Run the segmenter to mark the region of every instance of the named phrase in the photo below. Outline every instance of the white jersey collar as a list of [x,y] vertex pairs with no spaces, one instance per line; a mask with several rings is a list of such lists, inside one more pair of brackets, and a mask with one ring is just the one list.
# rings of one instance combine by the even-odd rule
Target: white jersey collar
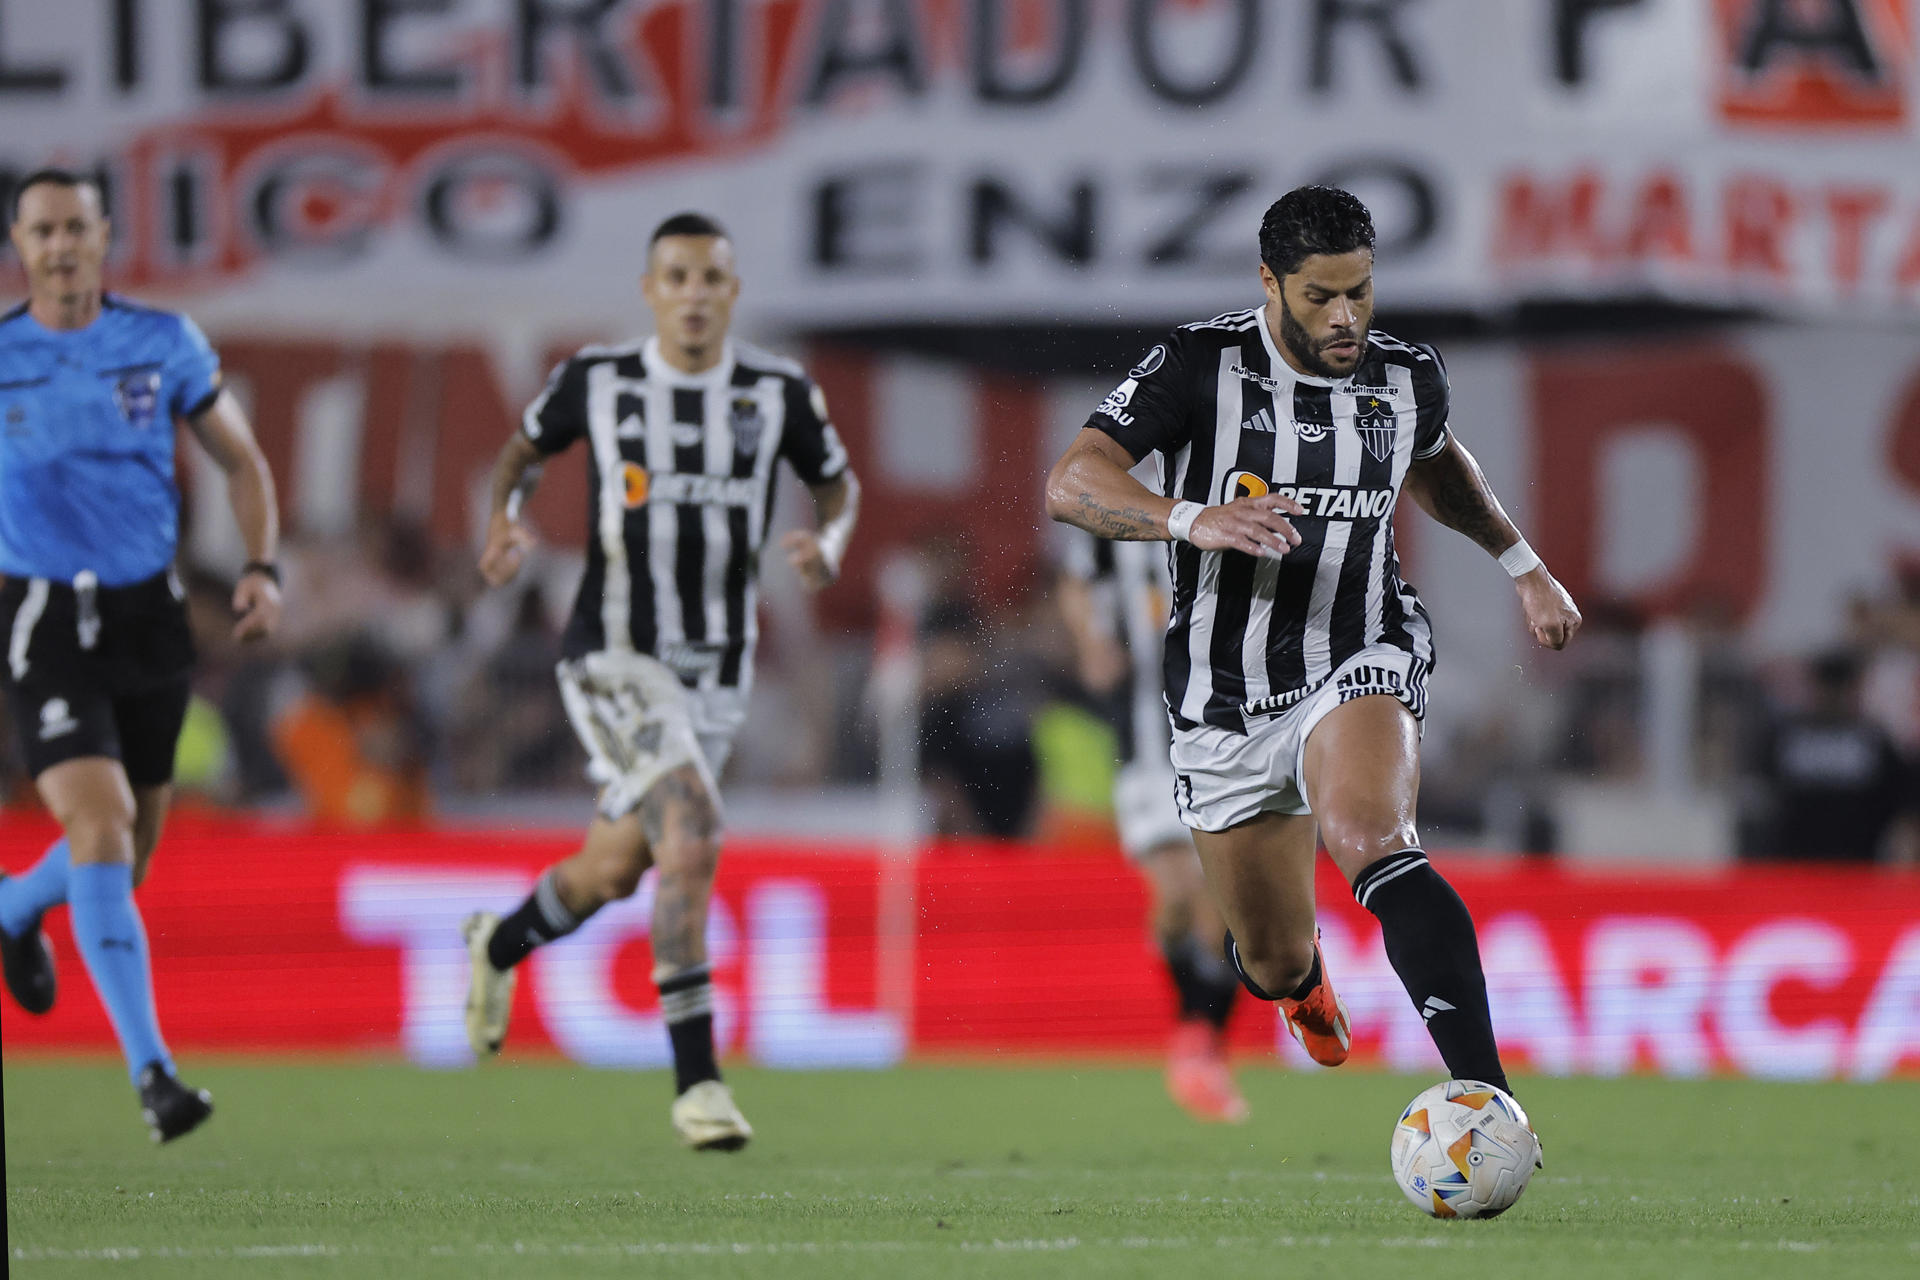
[[723,340],[721,358],[713,367],[700,374],[687,374],[665,360],[658,335],[646,339],[641,351],[650,377],[667,386],[691,389],[710,389],[730,384],[736,362],[734,344],[730,338]]

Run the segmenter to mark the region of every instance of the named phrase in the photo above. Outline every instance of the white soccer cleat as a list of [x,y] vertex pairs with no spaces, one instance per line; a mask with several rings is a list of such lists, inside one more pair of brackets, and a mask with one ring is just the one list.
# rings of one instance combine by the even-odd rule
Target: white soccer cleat
[[671,1108],[672,1123],[682,1143],[695,1150],[735,1151],[745,1146],[752,1136],[752,1128],[737,1107],[727,1086],[718,1080],[707,1080],[694,1085],[676,1099]]
[[501,971],[494,967],[488,953],[488,943],[500,920],[498,914],[484,911],[470,914],[460,927],[470,958],[470,982],[465,1009],[465,1022],[470,1044],[476,1056],[482,1058],[497,1055],[503,1043],[510,1017],[517,976],[514,970]]

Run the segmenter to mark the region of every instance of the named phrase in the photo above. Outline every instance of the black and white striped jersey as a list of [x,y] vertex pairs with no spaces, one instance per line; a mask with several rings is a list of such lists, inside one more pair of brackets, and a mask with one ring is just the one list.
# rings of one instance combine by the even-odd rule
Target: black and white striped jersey
[[1141,755],[1154,754],[1164,760],[1169,737],[1163,682],[1163,641],[1172,593],[1165,545],[1156,543],[1111,541],[1089,533],[1074,538],[1064,562],[1065,571],[1089,585],[1094,606],[1095,622],[1121,649],[1128,658],[1128,675],[1114,694],[1109,710],[1118,738],[1121,764],[1130,764]]
[[543,455],[557,454],[579,439],[587,440],[590,490],[586,568],[563,642],[564,657],[622,648],[657,657],[693,687],[740,687],[750,683],[755,639],[758,560],[771,521],[776,461],[783,458],[809,486],[831,481],[847,470],[847,454],[828,418],[824,397],[797,363],[730,340],[713,370],[687,375],[665,362],[656,337],[631,346],[589,346],[558,367],[523,416],[522,431]]
[[1246,494],[1275,493],[1296,499],[1308,512],[1291,518],[1303,541],[1280,560],[1172,544],[1173,606],[1166,639],[1164,674],[1168,707],[1177,726],[1209,724],[1242,733],[1259,718],[1283,710],[1325,681],[1340,664],[1372,643],[1399,647],[1414,658],[1417,690],[1434,658],[1430,623],[1414,591],[1400,579],[1391,517],[1410,462],[1437,454],[1447,443],[1449,392],[1444,366],[1435,350],[1373,332],[1364,359],[1350,378],[1330,379],[1297,374],[1275,349],[1264,307],[1185,326],[1153,348],[1098,408],[1086,424],[1114,437],[1137,460],[1157,450],[1162,493],[1171,498],[1213,505]]

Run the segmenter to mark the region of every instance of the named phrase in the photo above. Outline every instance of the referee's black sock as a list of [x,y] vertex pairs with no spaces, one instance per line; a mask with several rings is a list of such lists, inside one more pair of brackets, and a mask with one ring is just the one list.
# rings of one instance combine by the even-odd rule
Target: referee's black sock
[[499,922],[488,942],[489,961],[502,972],[513,968],[538,947],[577,930],[587,917],[574,914],[559,897],[555,869],[549,868],[540,878],[534,890],[522,904]]
[[1478,1080],[1509,1090],[1493,1034],[1484,977],[1472,917],[1456,892],[1431,866],[1422,850],[1412,847],[1376,861],[1361,872],[1352,885],[1356,899],[1380,920],[1386,953],[1454,1079]]
[[1223,1029],[1228,1021],[1239,985],[1235,974],[1221,959],[1214,956],[1189,933],[1171,939],[1162,939],[1161,946],[1168,972],[1179,997],[1179,1016],[1182,1021],[1203,1019],[1217,1029]]

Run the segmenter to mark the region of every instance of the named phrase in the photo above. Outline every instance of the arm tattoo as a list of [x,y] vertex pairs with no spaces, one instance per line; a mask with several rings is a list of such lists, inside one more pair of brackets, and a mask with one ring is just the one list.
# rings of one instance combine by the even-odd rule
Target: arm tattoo
[[1080,527],[1104,537],[1121,540],[1164,540],[1164,532],[1150,513],[1137,507],[1110,508],[1100,503],[1088,494],[1080,494],[1074,523]]
[[1444,452],[1425,476],[1433,513],[1441,523],[1465,535],[1491,554],[1499,555],[1517,540],[1519,535],[1506,516],[1477,466]]
[[642,806],[642,825],[658,871],[653,910],[651,942],[657,964],[679,970],[704,962],[707,908],[718,857],[719,815],[703,781],[691,766],[683,766],[664,777],[649,793]]

